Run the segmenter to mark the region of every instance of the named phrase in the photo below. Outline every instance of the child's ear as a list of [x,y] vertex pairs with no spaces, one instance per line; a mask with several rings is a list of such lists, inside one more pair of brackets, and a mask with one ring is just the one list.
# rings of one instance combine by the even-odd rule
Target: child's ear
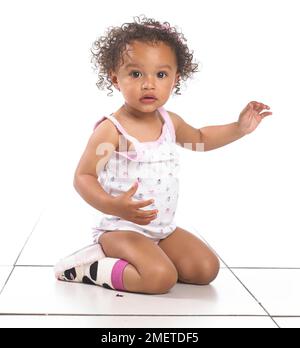
[[177,73],[175,77],[175,80],[173,88],[175,88],[176,84],[180,81],[180,73]]
[[110,79],[113,84],[113,85],[116,89],[120,91],[120,87],[119,89],[117,74],[114,72],[110,72],[109,75]]

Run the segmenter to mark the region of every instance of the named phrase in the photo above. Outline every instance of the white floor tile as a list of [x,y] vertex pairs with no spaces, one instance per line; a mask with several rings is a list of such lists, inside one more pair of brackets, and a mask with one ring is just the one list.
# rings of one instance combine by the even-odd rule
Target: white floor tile
[[197,228],[197,231],[204,236],[208,243],[218,252],[220,256],[229,267],[256,268],[300,268],[300,254],[298,248],[300,241],[298,238],[300,226],[285,235],[284,229],[279,228],[277,231],[276,227],[272,228],[273,235],[266,231],[266,228],[260,228],[245,226],[241,222],[239,227],[232,225],[237,222],[227,221],[221,226],[217,226],[207,225],[207,228]]
[[0,328],[7,328],[81,328],[151,328],[278,328],[269,317],[202,317],[196,316],[190,317],[179,316],[181,317],[167,316],[158,317],[132,316],[46,316],[24,316],[0,316]]
[[35,204],[27,204],[26,210],[22,204],[12,204],[6,203],[2,208],[3,198],[1,196],[0,207],[1,212],[0,227],[0,265],[13,265],[17,258],[27,239],[31,233],[41,213],[42,207],[40,207]]
[[271,316],[300,316],[300,304],[299,300],[300,286],[300,270],[242,270],[232,270],[258,300],[264,306]]
[[0,299],[0,313],[41,314],[102,314],[119,315],[123,314],[132,315],[175,315],[262,315],[266,314],[258,304],[228,270],[222,269],[219,276],[212,286],[203,287],[194,285],[178,284],[167,294],[154,296],[128,293],[121,293],[123,297],[116,296],[118,292],[105,289],[101,287],[55,281],[52,268],[26,267],[16,267]]
[[0,291],[1,291],[10,273],[12,269],[12,267],[8,266],[0,266]]
[[92,244],[92,227],[96,226],[96,219],[101,216],[97,211],[85,203],[74,190],[69,190],[64,192],[60,200],[56,200],[49,203],[42,216],[34,232],[22,253],[18,261],[17,265],[54,265],[60,259],[87,245]]
[[281,328],[300,328],[300,317],[296,317],[292,318],[283,317],[277,318],[275,317],[274,319],[280,327]]

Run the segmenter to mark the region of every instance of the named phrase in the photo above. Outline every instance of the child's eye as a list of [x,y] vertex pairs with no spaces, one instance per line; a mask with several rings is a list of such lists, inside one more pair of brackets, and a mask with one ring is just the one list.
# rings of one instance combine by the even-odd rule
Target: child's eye
[[[141,75],[142,74],[138,71],[133,71],[130,73],[130,77],[131,76],[134,78],[139,78]],[[168,76],[167,73],[162,71],[163,72],[159,72],[157,75],[160,79],[165,78],[163,77]]]
[[141,77],[138,75],[141,74],[139,71],[132,71],[130,74],[130,76],[134,77],[135,78]]
[[168,76],[167,73],[166,73],[162,71],[163,72],[159,72],[158,75],[159,78],[163,78],[164,76]]

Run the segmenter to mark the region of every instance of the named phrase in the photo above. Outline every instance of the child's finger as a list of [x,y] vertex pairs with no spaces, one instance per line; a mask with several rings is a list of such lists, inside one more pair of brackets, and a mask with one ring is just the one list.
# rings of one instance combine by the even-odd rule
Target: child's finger
[[265,103],[255,102],[251,102],[253,106],[253,107],[256,111],[261,112],[263,110],[270,110],[270,107],[269,106],[264,104]]
[[253,109],[257,112],[261,112],[263,109],[262,105],[264,104],[254,101],[250,103]]
[[157,214],[157,210],[146,211],[142,210],[138,210],[138,214],[137,217],[142,218],[151,218],[152,216],[156,216]]
[[261,107],[260,105],[261,110],[270,110],[270,107],[262,103],[261,102]]
[[259,115],[263,118],[264,118],[264,117],[273,115],[273,113],[271,112],[265,112]]
[[126,194],[130,197],[132,197],[136,192],[138,188],[138,182],[135,182],[131,187],[125,194]]
[[153,199],[149,199],[149,200],[138,202],[135,203],[135,207],[138,208],[140,208],[148,206],[154,203],[154,200]]

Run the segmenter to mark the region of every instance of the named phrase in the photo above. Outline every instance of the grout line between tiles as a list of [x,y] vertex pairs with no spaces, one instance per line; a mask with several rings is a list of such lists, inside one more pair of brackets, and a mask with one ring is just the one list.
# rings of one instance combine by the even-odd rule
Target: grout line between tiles
[[3,286],[0,292],[0,297],[5,287],[9,280],[14,269],[14,268],[13,266]]
[[274,323],[279,327],[277,328],[282,328],[280,326],[275,319],[273,315],[271,318]]
[[28,236],[26,240],[17,257],[14,263],[14,267],[15,267],[22,253],[26,246],[29,241],[29,240],[36,228],[36,227],[38,224],[45,210],[45,207],[40,213],[32,229],[32,230]]
[[[201,236],[203,239],[207,244],[216,254],[225,265],[232,274],[244,288],[249,294],[258,304],[265,312],[278,328],[280,328],[279,326],[267,310],[262,304],[262,303],[258,301],[258,300],[255,296],[247,287],[238,277],[228,265],[219,255],[212,247],[207,241],[206,239]],[[193,229],[194,229],[196,233],[198,233],[196,228],[193,224]]]
[[22,268],[29,267],[38,268],[36,267],[45,268],[52,268],[55,266],[53,265],[23,265],[17,264],[19,265],[15,265],[15,268],[20,268],[18,267]]
[[253,298],[258,304],[267,314],[269,317],[274,323],[278,328],[280,328],[279,326],[267,310],[262,304],[256,297],[247,287],[239,278],[228,266],[229,271],[233,274],[233,275],[240,283],[245,289]]
[[32,229],[24,243],[24,244],[19,253],[12,267],[11,271],[8,276],[0,292],[0,296],[1,296],[16,266],[16,264],[22,253],[29,240],[33,233],[36,227],[39,222],[41,217],[43,214],[45,210],[45,209],[46,208],[42,209],[35,223],[34,224]]
[[[231,267],[224,265],[226,266],[221,266],[220,269],[230,269],[235,270],[233,269],[244,270],[297,270],[299,269],[300,271],[300,268],[279,268],[261,267]],[[33,265],[27,264],[17,264],[19,265],[15,265],[15,268],[21,267],[19,268],[32,267],[37,267],[52,268],[55,266],[53,265],[47,265],[37,264]],[[0,265],[0,267],[4,266],[9,267],[11,267],[11,265]],[[205,240],[204,237],[203,239]]]
[[272,317],[276,319],[285,318],[295,318],[300,319],[300,315],[275,315]]

